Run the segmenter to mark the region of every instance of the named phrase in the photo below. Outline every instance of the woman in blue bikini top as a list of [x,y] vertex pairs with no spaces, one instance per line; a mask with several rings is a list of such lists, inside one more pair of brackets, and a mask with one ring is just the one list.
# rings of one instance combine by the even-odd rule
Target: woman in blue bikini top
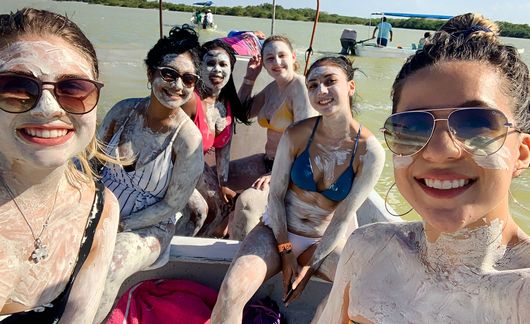
[[381,173],[384,163],[384,150],[372,133],[355,120],[352,111],[352,98],[355,91],[354,70],[345,57],[325,57],[316,61],[309,69],[306,79],[310,103],[322,116],[305,119],[287,128],[280,142],[272,172],[267,209],[260,224],[253,229],[244,240],[222,284],[217,303],[212,314],[212,323],[239,322],[244,303],[250,299],[261,283],[282,270],[284,280],[284,300],[286,304],[298,297],[310,277],[315,274],[332,281],[340,252],[350,231],[357,227],[356,211],[373,188]]

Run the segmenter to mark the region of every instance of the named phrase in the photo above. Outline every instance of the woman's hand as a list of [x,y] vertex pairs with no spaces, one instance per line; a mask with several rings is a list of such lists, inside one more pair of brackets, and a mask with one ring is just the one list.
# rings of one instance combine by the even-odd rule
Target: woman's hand
[[291,282],[297,277],[299,273],[299,266],[295,256],[292,252],[281,254],[282,264],[283,286],[284,290],[283,295],[284,302],[287,298],[288,293],[292,287]]
[[256,180],[252,185],[253,188],[264,191],[266,189],[270,186],[269,185],[271,178],[271,173],[266,173],[268,174],[263,175]]
[[225,203],[233,203],[235,196],[236,198],[237,193],[228,187],[226,186],[220,186],[220,194],[222,198]]
[[293,291],[288,298],[284,299],[285,306],[288,306],[290,302],[291,302],[298,298],[314,273],[316,271],[308,265],[301,267],[299,274],[295,277],[291,286]]
[[262,65],[261,56],[257,55],[251,57],[247,66],[247,70],[246,74],[244,78],[251,81],[255,81],[260,73],[262,68]]

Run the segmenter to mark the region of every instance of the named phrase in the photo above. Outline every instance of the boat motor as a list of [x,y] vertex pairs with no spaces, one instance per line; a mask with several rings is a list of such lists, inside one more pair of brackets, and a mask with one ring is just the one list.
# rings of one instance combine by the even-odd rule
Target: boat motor
[[340,54],[343,55],[354,55],[355,53],[355,47],[357,43],[357,33],[355,30],[351,29],[344,29],[341,35],[340,40],[342,48]]

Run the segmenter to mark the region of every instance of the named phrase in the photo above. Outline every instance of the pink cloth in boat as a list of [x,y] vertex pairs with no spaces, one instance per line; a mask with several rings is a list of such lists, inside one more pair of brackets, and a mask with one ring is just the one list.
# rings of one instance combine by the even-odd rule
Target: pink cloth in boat
[[141,282],[126,291],[120,298],[116,306],[108,319],[107,324],[202,324],[208,323],[217,298],[217,291],[194,281],[170,279],[156,279]]

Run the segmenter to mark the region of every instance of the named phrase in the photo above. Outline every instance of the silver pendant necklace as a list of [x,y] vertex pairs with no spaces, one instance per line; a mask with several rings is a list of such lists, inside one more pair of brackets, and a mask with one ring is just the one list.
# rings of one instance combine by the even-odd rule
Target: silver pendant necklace
[[38,236],[36,236],[34,231],[15,198],[15,196],[3,178],[4,177],[0,177],[2,184],[8,193],[16,207],[22,216],[29,228],[31,233],[34,240],[34,249],[30,257],[34,263],[38,263],[44,259],[48,257],[48,249],[46,245],[41,241],[41,237],[48,225],[54,210],[58,194],[59,188],[59,184],[58,184],[53,204],[47,217]]

